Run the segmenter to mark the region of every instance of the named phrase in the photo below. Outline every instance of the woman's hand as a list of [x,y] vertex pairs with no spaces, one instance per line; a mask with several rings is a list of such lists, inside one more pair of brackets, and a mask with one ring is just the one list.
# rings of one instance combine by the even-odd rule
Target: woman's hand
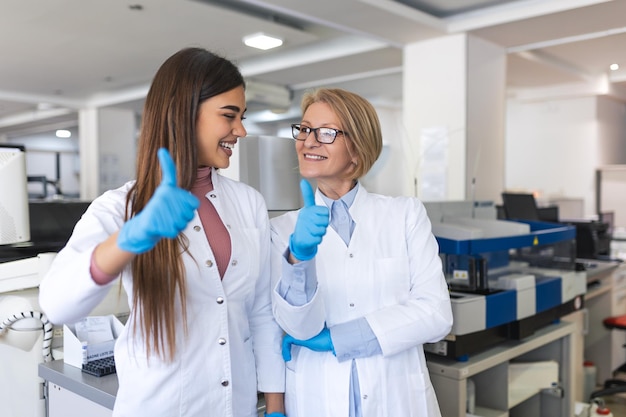
[[290,237],[289,248],[291,253],[297,260],[302,261],[310,260],[316,255],[318,245],[320,244],[329,224],[329,209],[325,206],[316,206],[314,193],[308,181],[301,179],[300,186],[304,203],[304,207],[300,210],[294,231]]
[[120,248],[126,251],[138,254],[150,250],[163,238],[175,238],[194,217],[194,212],[199,206],[199,200],[188,191],[180,188],[176,185],[176,167],[167,149],[162,148],[157,152],[162,171],[162,181],[149,201],[142,211],[127,221],[119,232],[117,243]]
[[291,349],[292,345],[296,345],[305,347],[314,351],[321,352],[331,351],[335,355],[334,347],[329,329],[325,326],[320,333],[312,338],[305,340],[296,339],[288,334],[285,335],[282,342],[282,354],[283,358],[286,362],[291,360]]

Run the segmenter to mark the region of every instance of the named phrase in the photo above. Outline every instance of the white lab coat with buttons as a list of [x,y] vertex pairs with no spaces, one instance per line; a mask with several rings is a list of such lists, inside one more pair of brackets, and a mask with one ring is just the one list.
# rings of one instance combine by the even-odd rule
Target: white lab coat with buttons
[[[318,334],[326,323],[327,327],[365,317],[380,343],[382,354],[355,360],[358,374],[363,417],[429,417],[440,416],[438,404],[429,376],[422,344],[440,340],[449,333],[452,323],[451,305],[436,241],[431,231],[431,225],[424,207],[416,198],[383,196],[369,193],[361,185],[349,212],[356,225],[348,248],[333,228],[329,227],[314,259],[318,281],[317,291],[309,303],[302,306],[291,306],[275,291],[280,275],[280,266],[299,212],[290,212],[271,220],[273,252],[272,258],[274,275],[273,308],[276,319],[286,332],[298,339],[307,339]],[[287,362],[285,399],[288,417],[344,417],[348,415],[351,360],[339,362],[331,352],[317,352],[294,345],[291,361]],[[315,204],[325,205],[318,189]]]
[[[116,367],[120,385],[113,414],[117,417],[158,416],[192,416],[257,417],[257,392],[284,392],[284,362],[280,354],[281,331],[272,317],[269,260],[270,232],[265,202],[257,191],[246,185],[221,176],[214,170],[212,174],[214,190],[206,195],[214,205],[231,236],[232,252],[230,263],[222,281],[198,213],[183,232],[189,240],[189,254],[183,255],[186,272],[188,333],[184,333],[178,301],[177,355],[172,363],[167,363],[154,356],[147,359],[143,340],[138,333],[134,335],[129,326],[139,312],[133,311],[115,346]],[[86,316],[104,297],[112,284],[101,286],[94,283],[89,272],[90,260],[94,247],[123,225],[125,199],[131,182],[120,188],[107,192],[93,202],[77,225],[66,247],[58,253],[40,288],[40,305],[53,323],[73,323]],[[122,274],[122,282],[132,306],[132,276],[128,267]]]

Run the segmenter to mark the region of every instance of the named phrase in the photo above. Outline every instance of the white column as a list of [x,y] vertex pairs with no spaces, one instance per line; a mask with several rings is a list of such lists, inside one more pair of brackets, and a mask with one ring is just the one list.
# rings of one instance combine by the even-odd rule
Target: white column
[[98,131],[98,110],[95,108],[88,108],[79,110],[79,142],[80,164],[80,199],[90,201],[99,195]]
[[99,172],[100,176],[99,187],[99,192],[103,193],[107,190],[116,188],[135,177],[135,168],[137,139],[135,114],[132,110],[116,108],[100,108],[98,112],[99,122],[98,132],[99,138]]
[[80,199],[92,200],[107,190],[118,187],[135,176],[136,142],[136,117],[132,110],[113,108],[90,108],[79,111],[79,138],[81,167],[80,190]]
[[404,51],[404,72],[403,117],[407,136],[405,156],[408,170],[411,174],[405,184],[405,193],[419,196],[425,200],[457,200],[470,199],[499,201],[504,182],[504,143],[506,51],[501,47],[465,34],[457,34],[407,45]]

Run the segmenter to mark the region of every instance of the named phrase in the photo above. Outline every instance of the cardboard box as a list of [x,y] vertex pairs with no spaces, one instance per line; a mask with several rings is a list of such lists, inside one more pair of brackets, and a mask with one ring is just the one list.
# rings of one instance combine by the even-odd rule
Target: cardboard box
[[[76,328],[76,324],[64,325],[63,330],[63,359],[65,363],[76,367],[81,368],[84,360],[83,347],[83,342],[77,337]],[[114,339],[92,344],[86,346],[86,359],[89,361],[113,356],[115,342],[123,330],[124,326],[115,315],[101,316],[107,319],[111,327],[111,329]]]
[[526,387],[538,390],[551,387],[553,383],[559,383],[559,363],[550,359],[549,361],[525,362],[513,362],[509,364],[509,383],[510,387]]
[[509,409],[531,397],[535,395],[543,389],[547,388],[551,388],[553,383],[559,383],[559,363],[553,360],[548,361],[526,362],[511,362],[508,367],[509,375],[509,386],[508,401]]

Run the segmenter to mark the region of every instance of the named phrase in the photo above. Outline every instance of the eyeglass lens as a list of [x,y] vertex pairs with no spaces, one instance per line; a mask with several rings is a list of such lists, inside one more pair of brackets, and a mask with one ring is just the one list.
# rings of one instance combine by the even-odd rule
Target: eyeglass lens
[[292,125],[292,134],[294,139],[301,140],[305,140],[311,132],[313,132],[316,140],[321,143],[329,144],[333,143],[337,135],[340,131],[336,129],[322,127],[318,128],[312,128],[306,127],[299,125]]

